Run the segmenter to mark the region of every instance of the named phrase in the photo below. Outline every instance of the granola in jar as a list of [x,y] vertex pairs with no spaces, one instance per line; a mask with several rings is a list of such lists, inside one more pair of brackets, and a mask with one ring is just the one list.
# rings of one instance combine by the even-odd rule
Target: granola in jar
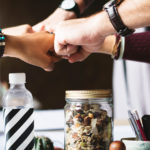
[[71,102],[66,105],[65,110],[65,123],[66,121],[65,128],[65,150],[108,150],[109,145],[112,139],[112,110],[110,106],[109,108],[109,104],[105,103],[103,100],[103,104],[99,99],[81,99],[73,99]]

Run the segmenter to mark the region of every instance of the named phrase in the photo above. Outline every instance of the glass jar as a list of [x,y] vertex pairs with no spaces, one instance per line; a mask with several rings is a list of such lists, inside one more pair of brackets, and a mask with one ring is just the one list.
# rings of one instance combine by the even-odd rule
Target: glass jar
[[87,91],[66,91],[66,101],[67,103],[65,107],[65,150],[107,150],[109,149],[109,145],[112,140],[112,132],[113,122],[112,115],[113,117],[112,98],[112,94],[111,90],[89,90]]

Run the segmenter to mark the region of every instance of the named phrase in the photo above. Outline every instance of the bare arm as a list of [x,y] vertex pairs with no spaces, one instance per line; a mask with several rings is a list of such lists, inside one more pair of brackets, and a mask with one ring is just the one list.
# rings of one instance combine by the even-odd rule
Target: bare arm
[[[118,8],[119,13],[124,23],[130,28],[135,29],[133,28],[145,27],[150,25],[150,0],[124,0]],[[107,15],[105,11],[101,12],[96,15],[95,14],[95,18],[93,18],[97,23],[97,27],[102,25],[103,26],[99,28],[100,30],[100,34],[107,35],[108,35],[112,34],[116,32],[111,24]]]
[[50,50],[53,54],[54,52],[53,44],[54,42],[54,35],[50,34],[46,32],[39,32],[37,33],[31,33],[18,36],[6,35],[5,34],[6,40],[6,44],[4,53],[3,57],[13,57],[18,58],[22,60],[27,63],[40,67],[47,71],[52,71],[54,66],[54,63],[58,61],[59,61],[60,58],[59,58],[54,55],[53,56],[48,53]]
[[[51,32],[55,31],[56,25],[61,22],[66,20],[75,19],[76,17],[75,13],[71,11],[67,11],[63,9],[59,8],[58,8],[44,20],[37,24],[33,26],[34,31],[37,31],[46,30],[50,32]],[[79,7],[81,15],[95,0],[75,0]]]
[[[112,25],[106,12],[104,11],[103,11],[87,18],[77,19],[62,22],[57,28],[55,34],[56,32],[55,43],[55,50],[58,55],[61,55],[66,56],[71,55],[70,59],[69,57],[69,62],[74,62],[83,60],[91,53],[97,52],[101,48],[106,36],[114,34],[116,32]],[[142,27],[150,25],[150,0],[124,0],[122,4],[119,6],[118,10],[124,23],[130,28],[135,28]],[[77,48],[77,46],[81,46],[80,51],[74,52]]]
[[3,33],[8,35],[12,35],[16,36],[21,35],[27,33],[33,33],[34,32],[32,28],[33,27],[27,24],[23,24],[25,25],[20,25],[16,26],[3,29]]

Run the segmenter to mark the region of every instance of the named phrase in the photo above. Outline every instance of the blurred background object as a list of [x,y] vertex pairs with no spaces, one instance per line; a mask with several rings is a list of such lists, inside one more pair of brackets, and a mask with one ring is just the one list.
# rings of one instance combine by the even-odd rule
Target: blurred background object
[[[84,61],[80,63],[70,64],[65,60],[63,60],[56,64],[54,72],[46,72],[41,69],[27,64],[17,59],[9,58],[2,58],[0,61],[0,78],[1,82],[8,83],[8,74],[11,72],[25,72],[27,76],[27,87],[32,93],[34,97],[36,105],[36,108],[43,109],[54,109],[63,108],[65,104],[65,99],[64,101],[65,94],[65,90],[100,89],[107,89],[112,87],[112,59],[108,56],[100,54],[94,54]],[[0,18],[1,28],[5,28],[7,27],[14,26],[22,24],[28,24],[33,25],[45,19],[57,8],[61,1],[59,0],[46,0],[42,1],[32,0],[7,0],[3,1],[1,0],[0,11]],[[95,0],[96,5],[94,4],[85,12],[85,16],[101,9],[106,0],[98,1],[100,0]]]

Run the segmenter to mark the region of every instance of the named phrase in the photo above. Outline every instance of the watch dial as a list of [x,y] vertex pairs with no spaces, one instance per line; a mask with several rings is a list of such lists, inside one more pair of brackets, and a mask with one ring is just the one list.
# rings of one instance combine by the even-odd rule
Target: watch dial
[[72,9],[75,5],[75,4],[74,0],[64,0],[61,5],[61,8],[66,9]]

